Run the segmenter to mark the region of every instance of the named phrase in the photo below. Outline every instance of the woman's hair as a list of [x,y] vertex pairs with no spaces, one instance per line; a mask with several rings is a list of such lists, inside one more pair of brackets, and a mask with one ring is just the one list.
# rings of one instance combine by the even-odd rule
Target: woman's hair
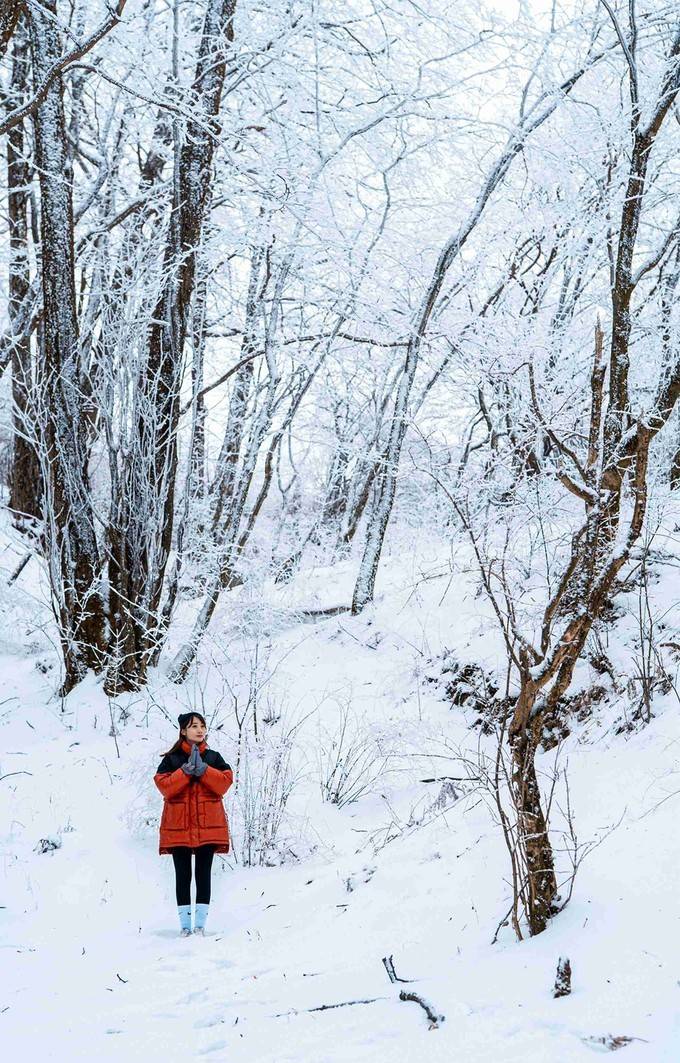
[[180,749],[184,740],[184,736],[182,734],[182,730],[187,728],[193,721],[194,718],[198,718],[207,729],[207,724],[205,719],[201,713],[193,711],[186,714],[180,715],[179,719],[180,723],[180,730],[178,739],[171,748],[163,755],[168,756]]

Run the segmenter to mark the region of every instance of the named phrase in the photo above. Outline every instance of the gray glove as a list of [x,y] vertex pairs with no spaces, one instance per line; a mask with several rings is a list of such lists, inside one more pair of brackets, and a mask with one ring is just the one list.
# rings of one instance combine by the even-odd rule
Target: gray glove
[[188,775],[195,775],[198,762],[200,761],[197,745],[194,744],[190,755],[186,763],[181,766],[183,771]]
[[194,767],[194,775],[198,778],[202,777],[208,766],[202,759],[198,750],[198,746],[194,746],[196,757]]

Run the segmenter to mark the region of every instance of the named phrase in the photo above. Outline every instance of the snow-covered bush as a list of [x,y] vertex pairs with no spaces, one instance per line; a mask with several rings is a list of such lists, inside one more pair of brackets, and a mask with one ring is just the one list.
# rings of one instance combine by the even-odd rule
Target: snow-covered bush
[[354,802],[373,791],[388,769],[391,758],[390,751],[386,749],[384,737],[365,728],[352,711],[350,703],[341,706],[338,722],[334,730],[320,733],[318,755],[321,792],[324,800],[341,807]]
[[297,835],[287,807],[292,794],[301,777],[293,762],[294,745],[291,733],[280,736],[267,736],[257,741],[243,736],[234,793],[233,812],[230,823],[233,849],[239,862],[247,866],[276,865],[299,855],[297,849],[292,848],[296,841]]

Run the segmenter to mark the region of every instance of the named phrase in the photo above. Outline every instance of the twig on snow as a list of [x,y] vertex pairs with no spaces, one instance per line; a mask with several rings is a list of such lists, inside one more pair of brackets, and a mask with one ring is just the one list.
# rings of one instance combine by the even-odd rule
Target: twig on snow
[[385,967],[389,978],[392,983],[400,982],[405,983],[409,982],[412,980],[400,978],[396,973],[393,961],[393,954],[388,957],[383,957],[382,962]]
[[351,605],[339,605],[324,608],[304,610],[299,613],[300,618],[305,622],[310,622],[329,618],[346,613],[350,613]]
[[315,1012],[329,1010],[349,1006],[369,1004],[377,1001],[389,999],[384,997],[360,999],[330,1004],[325,1004],[305,1009],[290,1009],[289,1011],[281,1013],[276,1013],[274,1017],[284,1017],[288,1015],[294,1014]]
[[399,999],[403,1001],[411,1001],[420,1005],[426,1013],[429,1021],[428,1029],[437,1029],[441,1023],[445,1022],[445,1016],[436,1012],[431,1004],[419,995],[413,992],[408,992],[402,990],[399,995]]

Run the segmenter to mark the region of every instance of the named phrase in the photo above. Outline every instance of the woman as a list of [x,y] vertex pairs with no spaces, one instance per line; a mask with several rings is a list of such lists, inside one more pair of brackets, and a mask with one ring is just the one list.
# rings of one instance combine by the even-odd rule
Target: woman
[[204,935],[211,892],[211,869],[214,852],[229,852],[228,822],[221,798],[233,783],[233,773],[218,752],[208,748],[206,743],[207,727],[204,717],[195,711],[178,715],[180,737],[162,759],[153,780],[165,799],[160,826],[159,854],[172,854],[175,870],[177,903],[182,937],[191,935],[191,853],[195,853],[196,908],[193,933]]

